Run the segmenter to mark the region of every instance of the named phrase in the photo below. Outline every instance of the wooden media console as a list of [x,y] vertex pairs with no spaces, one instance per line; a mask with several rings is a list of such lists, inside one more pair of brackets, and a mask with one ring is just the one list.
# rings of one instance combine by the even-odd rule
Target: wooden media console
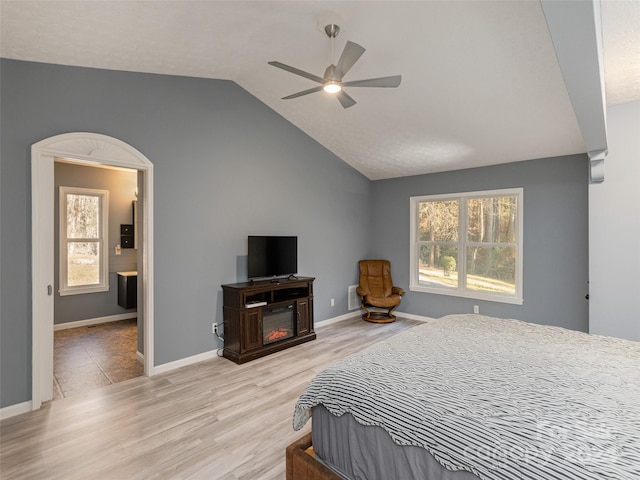
[[272,280],[222,285],[223,295],[224,348],[223,356],[239,364],[315,339],[313,315],[313,277],[298,277],[296,278]]

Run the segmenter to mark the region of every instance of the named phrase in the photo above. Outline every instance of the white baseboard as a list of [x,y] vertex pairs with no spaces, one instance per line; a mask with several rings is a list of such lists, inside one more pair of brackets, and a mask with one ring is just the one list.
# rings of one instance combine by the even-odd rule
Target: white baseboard
[[[224,358],[217,355],[218,349],[213,350],[175,361],[160,365],[154,367],[153,375],[169,372],[178,368],[213,359]],[[318,328],[349,319],[361,316],[362,312],[363,311],[359,310],[354,312],[353,311],[343,315],[324,320],[315,324],[314,328]]]
[[61,324],[54,324],[54,331],[69,329],[94,325],[129,319],[137,317],[137,312],[128,312],[130,313],[119,314],[77,321],[63,323]]
[[[363,310],[356,310],[343,315],[324,320],[319,322],[315,324],[315,328],[326,326],[342,321],[356,317],[360,317],[363,313]],[[424,322],[428,322],[436,320],[435,318],[411,314],[397,311],[393,313],[398,317]]]
[[219,357],[217,353],[219,349],[204,352],[196,355],[160,365],[154,367],[153,374],[154,376],[162,373],[166,373],[179,368],[201,362],[213,359],[218,359],[223,357]]
[[27,401],[22,403],[12,405],[0,409],[0,420],[1,420],[32,411],[32,401]]
[[362,310],[356,310],[339,316],[320,321],[314,324],[314,328],[317,328],[326,326],[342,321],[356,317],[362,316]]
[[[153,375],[156,375],[169,372],[182,367],[209,360],[222,358],[217,355],[218,349],[213,350],[157,366],[154,366]],[[318,322],[314,327],[319,328],[356,317],[362,316],[362,310],[354,311],[335,317]],[[404,318],[425,322],[429,322],[435,320],[434,318],[399,312],[395,312],[397,316]]]
[[398,317],[424,322],[430,322],[436,320],[436,318],[429,317],[412,314],[397,311],[393,313]]
[[136,351],[136,357],[139,362],[143,364],[144,364],[144,354],[138,351]]

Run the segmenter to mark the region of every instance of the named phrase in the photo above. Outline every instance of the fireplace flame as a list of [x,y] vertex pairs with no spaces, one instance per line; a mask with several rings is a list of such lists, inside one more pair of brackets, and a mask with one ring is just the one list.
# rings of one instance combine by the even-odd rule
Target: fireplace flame
[[285,337],[290,336],[290,332],[286,329],[282,328],[279,328],[271,331],[265,335],[265,340],[271,342]]

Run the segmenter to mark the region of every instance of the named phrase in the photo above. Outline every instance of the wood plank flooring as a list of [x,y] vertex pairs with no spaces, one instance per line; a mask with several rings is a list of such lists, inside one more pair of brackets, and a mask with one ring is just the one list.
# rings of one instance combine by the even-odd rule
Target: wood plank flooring
[[0,424],[0,477],[4,480],[22,479],[71,480],[75,479],[140,480],[164,479],[283,480],[285,476],[285,447],[310,430],[310,423],[296,433],[292,428],[292,415],[295,402],[310,380],[320,371],[336,361],[369,345],[419,324],[416,320],[400,319],[390,324],[372,324],[355,317],[325,326],[316,327],[318,339],[239,366],[223,358],[203,362],[150,378],[141,377],[96,389],[85,395],[50,402],[39,410],[3,420]]

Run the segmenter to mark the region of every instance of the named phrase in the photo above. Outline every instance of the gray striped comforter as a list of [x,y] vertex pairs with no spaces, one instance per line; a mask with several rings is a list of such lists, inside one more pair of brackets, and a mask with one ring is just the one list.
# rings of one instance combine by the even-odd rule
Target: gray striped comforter
[[309,420],[313,405],[321,404],[335,416],[350,413],[360,424],[384,427],[396,444],[417,446],[427,449],[446,469],[470,471],[482,479],[495,480],[527,479],[640,480],[640,343],[581,333],[560,328],[476,315],[453,315],[411,329],[344,359],[319,374],[307,388],[295,406],[293,425],[297,431]]

